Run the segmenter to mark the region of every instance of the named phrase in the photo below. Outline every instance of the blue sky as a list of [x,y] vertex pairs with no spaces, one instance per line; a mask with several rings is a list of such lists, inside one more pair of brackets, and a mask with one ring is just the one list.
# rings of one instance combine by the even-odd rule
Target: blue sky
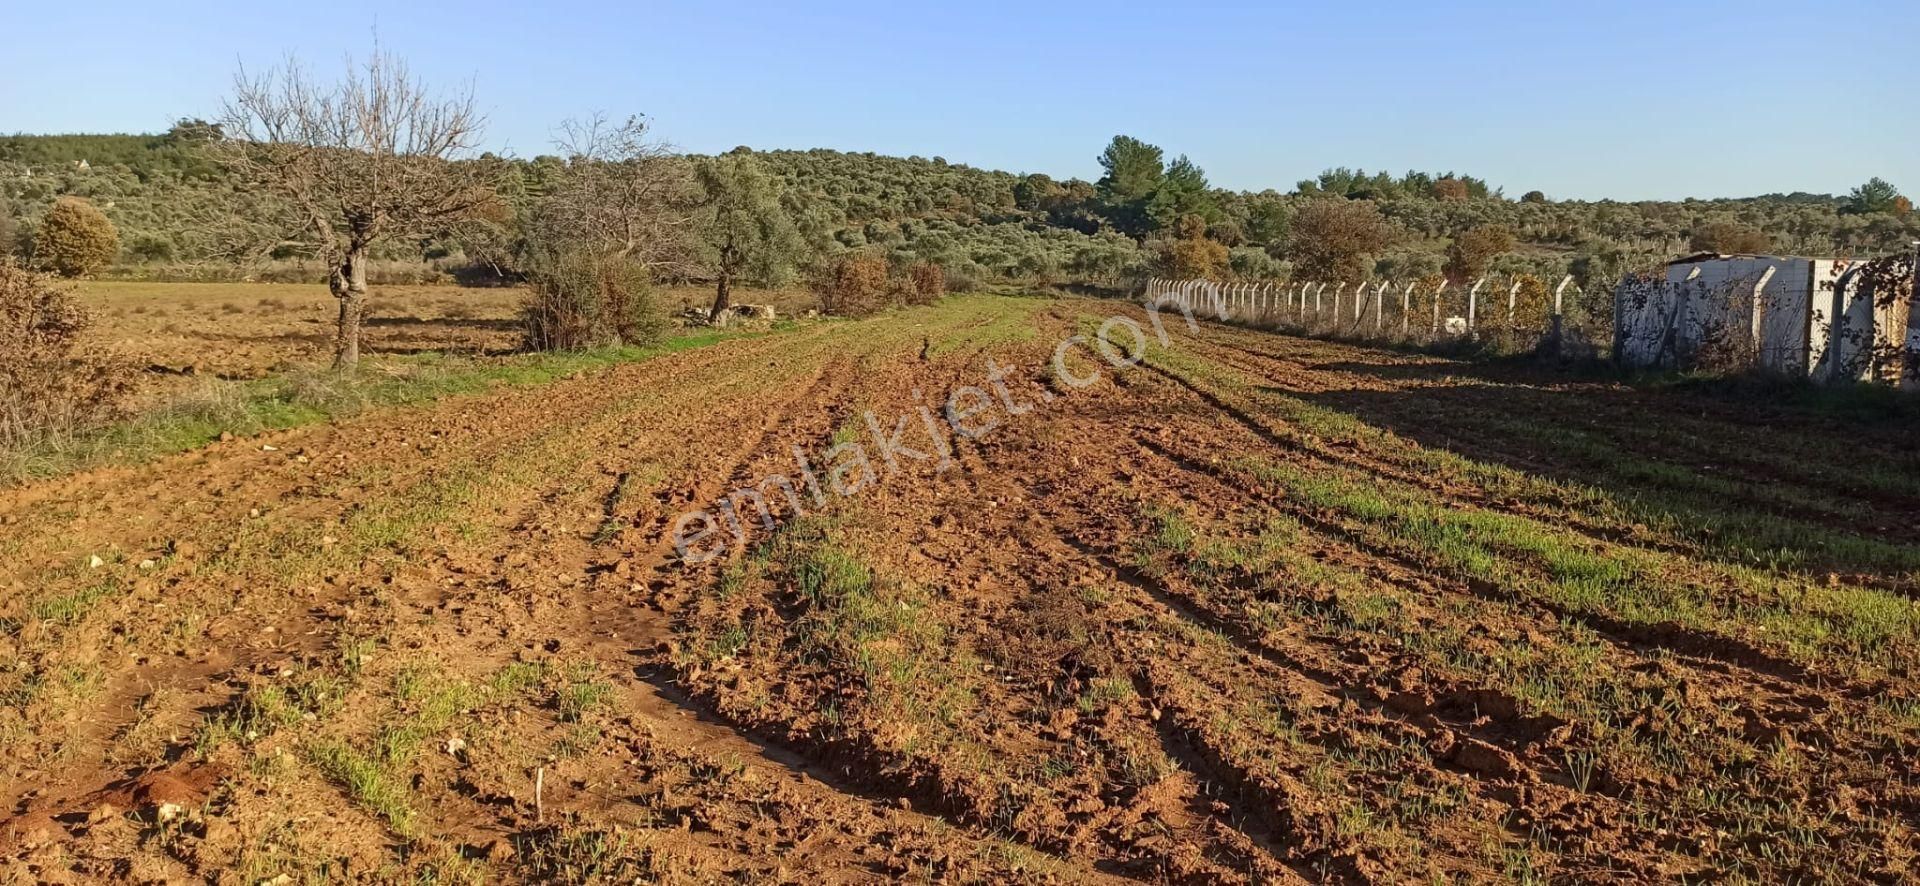
[[179,116],[213,116],[239,62],[264,67],[292,51],[321,72],[370,47],[374,34],[434,83],[473,82],[494,146],[527,156],[548,150],[554,125],[571,115],[646,113],[662,135],[686,150],[825,147],[945,158],[978,166],[1094,179],[1097,153],[1114,133],[1128,133],[1194,158],[1220,187],[1284,189],[1330,165],[1470,172],[1518,194],[1537,187],[1557,197],[1625,199],[1730,196],[1797,190],[1840,192],[1876,174],[1920,195],[1920,4],[1910,0],[1559,3],[1551,2],[1129,3],[652,3],[648,2],[399,4],[340,0],[319,4],[88,1],[84,3],[18,3],[8,15],[0,61],[0,132],[159,131]]

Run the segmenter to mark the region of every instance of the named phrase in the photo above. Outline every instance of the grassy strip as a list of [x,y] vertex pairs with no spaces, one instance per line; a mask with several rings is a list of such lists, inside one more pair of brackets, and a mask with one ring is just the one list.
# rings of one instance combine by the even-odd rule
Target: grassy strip
[[1342,412],[1269,390],[1255,390],[1232,369],[1178,352],[1155,351],[1150,364],[1240,403],[1274,421],[1261,422],[1269,431],[1312,452],[1327,452],[1331,445],[1348,444],[1394,464],[1436,478],[1477,486],[1493,497],[1515,499],[1590,521],[1648,541],[1686,546],[1730,562],[1772,570],[1817,573],[1827,569],[1875,571],[1903,581],[1920,574],[1920,549],[1846,531],[1844,519],[1818,523],[1742,506],[1755,500],[1786,509],[1834,510],[1846,504],[1812,497],[1793,487],[1735,481],[1628,454],[1558,424],[1545,429],[1516,421],[1495,425],[1489,430],[1524,436],[1589,460],[1607,486],[1556,480],[1418,444]]
[[506,358],[478,359],[432,354],[369,361],[351,372],[300,370],[253,381],[215,381],[164,407],[72,438],[49,439],[18,449],[0,450],[0,486],[24,483],[108,464],[136,463],[202,447],[228,433],[242,436],[317,424],[379,407],[416,405],[447,397],[481,393],[498,386],[521,387],[545,384],[580,373],[707,346],[743,334],[706,331],[672,338],[660,345],[518,355]]
[[1355,524],[1368,543],[1418,559],[1447,574],[1488,583],[1513,593],[1549,601],[1572,612],[1592,613],[1651,628],[1673,624],[1765,647],[1784,647],[1797,659],[1823,662],[1849,674],[1868,662],[1897,669],[1912,664],[1920,634],[1920,613],[1911,601],[1890,593],[1838,584],[1824,585],[1739,567],[1715,570],[1658,552],[1607,545],[1514,514],[1451,508],[1420,490],[1399,484],[1323,470],[1310,473],[1295,466],[1242,457],[1229,462],[1229,470]]

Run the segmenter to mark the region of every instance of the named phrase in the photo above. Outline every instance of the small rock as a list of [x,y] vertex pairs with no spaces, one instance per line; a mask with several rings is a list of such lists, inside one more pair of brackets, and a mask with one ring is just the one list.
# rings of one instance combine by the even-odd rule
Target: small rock
[[89,559],[89,567],[93,569],[100,569],[104,564],[103,559],[97,555],[91,555]]
[[278,451],[278,448],[268,444],[263,444],[260,451],[267,452],[274,452]]
[[456,736],[449,739],[445,745],[445,751],[447,754],[457,756],[465,750],[466,746],[464,740]]
[[96,825],[109,820],[118,815],[120,810],[112,804],[103,802],[92,809],[89,813],[86,820],[89,825]]
[[160,803],[156,809],[156,819],[161,822],[169,822],[179,817],[184,810],[179,804],[171,803]]
[[219,440],[222,442],[230,442],[235,439],[233,433],[229,431],[222,431],[219,436]]

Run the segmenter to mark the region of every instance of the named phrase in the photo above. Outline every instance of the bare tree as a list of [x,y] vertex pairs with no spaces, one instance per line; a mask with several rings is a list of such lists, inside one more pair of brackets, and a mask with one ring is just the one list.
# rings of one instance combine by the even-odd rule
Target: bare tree
[[567,164],[533,208],[529,232],[536,248],[552,251],[581,250],[638,264],[651,274],[684,273],[689,262],[694,190],[689,164],[666,143],[651,138],[647,121],[635,115],[617,124],[597,115],[563,123],[554,143]]
[[314,255],[330,268],[328,284],[339,305],[334,365],[347,368],[357,363],[367,296],[367,270],[372,248],[384,239],[420,239],[437,234],[463,215],[491,200],[499,167],[489,159],[468,159],[483,126],[469,91],[440,97],[413,77],[403,61],[376,49],[363,65],[350,64],[338,83],[320,84],[293,59],[256,77],[241,69],[221,120],[227,137],[214,148],[245,185],[275,194],[284,200],[284,210],[271,227],[279,239],[273,246]]

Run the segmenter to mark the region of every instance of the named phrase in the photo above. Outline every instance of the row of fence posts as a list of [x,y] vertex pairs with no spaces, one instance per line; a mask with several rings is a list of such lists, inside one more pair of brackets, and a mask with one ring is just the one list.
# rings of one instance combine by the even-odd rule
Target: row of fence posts
[[[1336,324],[1345,317],[1341,305],[1349,285],[1343,282],[1335,286],[1328,298],[1329,283],[1225,283],[1214,281],[1153,278],[1146,283],[1146,303],[1157,306],[1176,305],[1189,312],[1210,312],[1225,323],[1241,317],[1257,322],[1278,317],[1304,327],[1332,319]],[[1391,289],[1400,302],[1400,336],[1412,335],[1412,318],[1419,282],[1401,285],[1385,281],[1372,284],[1364,281],[1352,289],[1352,332],[1360,333],[1368,301],[1373,302],[1374,335],[1386,335],[1385,305]],[[1437,338],[1444,331],[1452,335],[1470,335],[1480,328],[1481,301],[1489,278],[1482,277],[1466,289],[1466,310],[1464,318],[1443,318],[1442,301],[1451,284],[1445,280],[1432,287],[1430,335]],[[1569,274],[1553,289],[1551,312],[1546,318],[1548,328],[1556,329],[1564,316],[1569,289],[1576,298],[1583,293]],[[1516,278],[1506,292],[1506,328],[1514,329],[1522,281]],[[1458,329],[1442,322],[1447,319],[1462,319]]]

